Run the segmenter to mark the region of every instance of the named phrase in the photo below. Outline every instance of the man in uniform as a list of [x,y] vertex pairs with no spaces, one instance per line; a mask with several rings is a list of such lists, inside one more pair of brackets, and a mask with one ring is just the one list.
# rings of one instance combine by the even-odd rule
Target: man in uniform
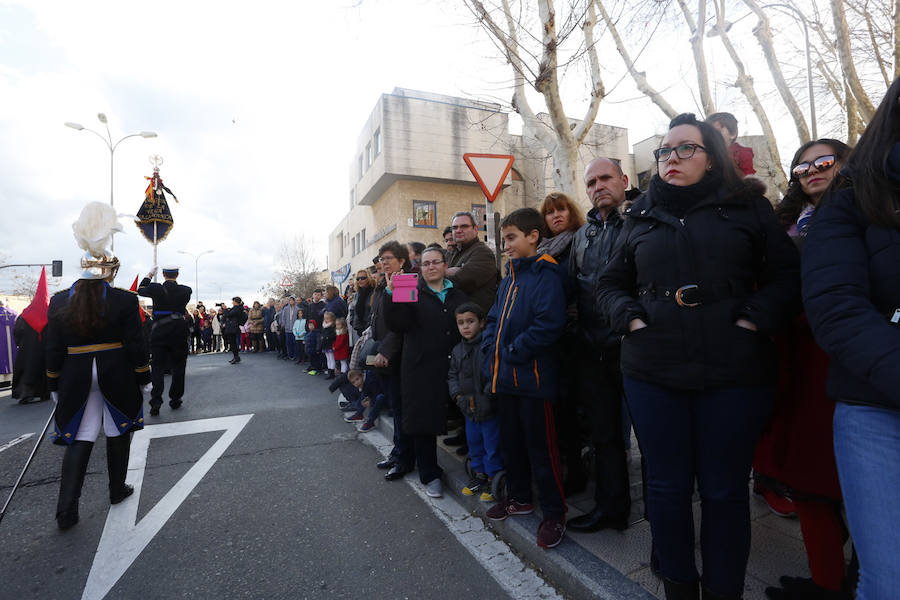
[[182,404],[182,397],[184,393],[185,371],[188,349],[189,325],[185,319],[186,305],[190,299],[192,291],[190,287],[178,284],[176,280],[179,273],[178,267],[163,267],[164,284],[151,283],[151,277],[157,272],[155,267],[141,282],[138,291],[139,295],[151,298],[153,302],[153,328],[150,342],[152,358],[152,387],[150,403],[150,416],[157,416],[163,402],[162,397],[164,389],[164,371],[168,366],[172,372],[172,379],[169,393],[169,404],[172,409],[178,409]]

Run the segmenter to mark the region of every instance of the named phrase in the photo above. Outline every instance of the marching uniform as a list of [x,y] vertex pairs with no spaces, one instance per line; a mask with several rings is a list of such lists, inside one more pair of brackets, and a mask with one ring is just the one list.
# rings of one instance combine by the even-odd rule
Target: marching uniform
[[[150,342],[152,358],[152,380],[153,384],[150,401],[151,415],[158,415],[164,389],[164,370],[171,367],[172,379],[169,393],[170,405],[174,410],[181,406],[184,392],[186,362],[188,353],[190,327],[185,317],[187,304],[192,294],[192,289],[173,280],[167,280],[163,284],[151,283],[150,277],[144,277],[138,289],[138,294],[153,299],[153,328]],[[163,268],[163,276],[177,276],[177,269]]]
[[142,333],[137,297],[131,292],[109,286],[119,268],[119,261],[105,248],[115,232],[121,231],[114,209],[105,203],[93,202],[86,205],[72,229],[80,247],[87,251],[81,260],[82,276],[70,289],[55,294],[49,304],[45,331],[46,373],[49,390],[58,402],[55,411],[55,442],[66,446],[61,472],[59,497],[56,515],[58,527],[64,530],[73,526],[79,521],[78,504],[91,452],[101,428],[105,432],[110,502],[115,505],[133,494],[133,488],[125,483],[129,458],[131,431],[143,429],[142,390],[150,381],[149,357]]
[[[49,323],[46,332],[46,364],[49,391],[58,393],[58,403],[55,417],[56,443],[69,445],[78,440],[94,442],[99,428],[97,418],[102,416],[104,433],[110,438],[143,428],[141,387],[150,381],[149,356],[142,337],[137,298],[132,292],[112,287],[103,281],[104,291],[103,309],[104,325],[89,335],[79,335],[69,327],[68,305],[75,288],[56,293],[51,300],[48,312]],[[98,393],[102,402],[96,407],[88,406],[89,397]]]

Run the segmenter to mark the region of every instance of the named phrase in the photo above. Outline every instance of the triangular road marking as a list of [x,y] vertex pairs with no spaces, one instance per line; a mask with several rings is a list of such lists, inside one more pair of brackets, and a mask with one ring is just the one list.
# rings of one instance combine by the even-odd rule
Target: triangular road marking
[[[86,585],[81,600],[100,600],[107,594],[229,446],[254,415],[241,415],[147,426],[134,434],[132,441],[127,482],[134,486],[135,493],[119,505],[111,506]],[[136,522],[137,512],[149,447],[150,439],[217,431],[224,430],[223,434],[208,450],[140,521]]]
[[514,162],[514,155],[501,155],[466,153],[463,158],[489,202],[494,202]]

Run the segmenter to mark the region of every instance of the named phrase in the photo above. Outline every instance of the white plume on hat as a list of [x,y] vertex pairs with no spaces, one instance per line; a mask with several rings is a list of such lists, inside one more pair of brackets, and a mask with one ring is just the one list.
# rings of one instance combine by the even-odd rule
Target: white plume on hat
[[113,234],[124,231],[112,206],[99,202],[89,202],[83,209],[77,221],[72,225],[74,236],[80,248],[88,252],[95,257],[99,257],[113,254],[106,249],[111,243]]

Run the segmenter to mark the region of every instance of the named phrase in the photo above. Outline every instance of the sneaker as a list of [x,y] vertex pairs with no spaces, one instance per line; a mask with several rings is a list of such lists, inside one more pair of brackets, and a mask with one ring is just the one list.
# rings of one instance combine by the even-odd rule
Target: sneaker
[[538,528],[537,537],[537,546],[544,548],[554,548],[560,544],[565,534],[565,521],[564,517],[550,517],[543,520]]
[[434,498],[439,498],[443,496],[442,488],[442,484],[440,478],[436,478],[425,485],[425,491],[428,496]]
[[364,421],[364,416],[360,413],[355,413],[344,417],[344,421],[348,423],[355,423],[359,422]]
[[784,496],[780,496],[773,491],[765,488],[761,491],[761,495],[766,503],[770,511],[776,515],[785,518],[796,518],[797,514],[792,500]]
[[338,408],[343,411],[350,410],[352,409],[353,405],[351,402],[342,399],[338,403]]
[[480,473],[476,473],[475,475],[461,491],[463,495],[472,496],[479,494],[483,491],[490,488],[490,484],[486,474]]
[[485,491],[481,493],[480,498],[479,498],[481,502],[493,502],[495,501],[495,497],[493,495],[490,491]]
[[363,432],[368,432],[374,429],[376,424],[368,422],[364,422],[363,424],[359,426],[358,431]]
[[491,520],[500,521],[504,520],[511,515],[524,515],[533,513],[533,505],[525,503],[520,503],[514,500],[507,498],[496,504],[486,511],[486,516]]
[[308,373],[308,375],[312,375],[314,376],[318,374],[319,373],[315,370],[309,370]]

